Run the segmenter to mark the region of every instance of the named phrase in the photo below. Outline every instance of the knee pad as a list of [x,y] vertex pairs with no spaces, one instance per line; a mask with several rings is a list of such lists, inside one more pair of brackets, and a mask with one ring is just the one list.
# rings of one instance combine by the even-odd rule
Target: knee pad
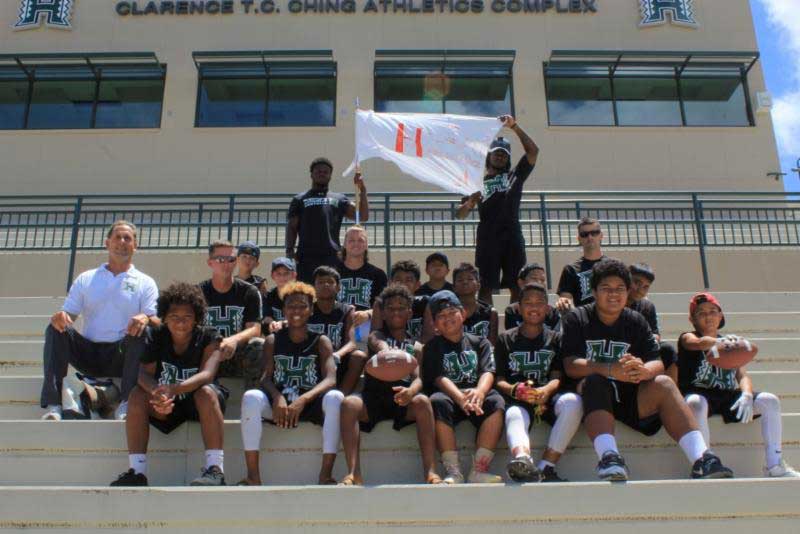
[[708,410],[708,403],[705,397],[697,393],[686,396],[685,400],[688,405],[694,414],[707,414]]
[[609,379],[600,375],[595,374],[587,377],[584,381],[582,394],[581,392],[585,416],[595,411],[599,410],[613,413],[614,392],[613,387]]
[[340,406],[344,399],[344,395],[341,391],[333,389],[329,391],[324,395],[323,400],[323,410],[326,411],[332,408]]
[[242,398],[241,407],[242,417],[246,415],[251,416],[260,415],[264,403],[268,402],[266,395],[260,390],[252,389],[245,392]]
[[569,413],[578,412],[582,417],[583,411],[583,404],[581,396],[575,393],[564,393],[557,399],[555,406],[556,416],[559,416],[563,413]]
[[754,403],[757,404],[760,409],[764,411],[775,411],[780,413],[781,407],[780,399],[775,395],[771,393],[766,392],[762,392],[755,398]]

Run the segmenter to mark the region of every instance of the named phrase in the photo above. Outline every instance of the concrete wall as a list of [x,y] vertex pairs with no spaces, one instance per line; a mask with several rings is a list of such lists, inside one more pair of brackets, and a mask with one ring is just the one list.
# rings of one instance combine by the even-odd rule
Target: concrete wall
[[[0,48],[6,53],[85,51],[153,51],[168,68],[162,127],[156,130],[0,131],[0,194],[119,192],[233,192],[296,191],[306,187],[308,162],[317,155],[329,155],[339,171],[353,158],[353,100],[359,96],[363,107],[372,107],[374,50],[379,49],[514,49],[517,53],[514,69],[514,97],[517,118],[543,148],[539,164],[530,187],[545,189],[708,189],[779,190],[781,186],[764,175],[779,168],[770,115],[758,114],[753,128],[584,128],[548,127],[542,66],[554,49],[695,50],[755,51],[757,47],[748,0],[705,0],[695,2],[700,29],[689,29],[673,25],[640,29],[637,0],[599,1],[597,14],[494,14],[488,6],[481,14],[364,14],[289,14],[284,0],[276,0],[283,12],[270,15],[245,15],[236,0],[236,15],[217,15],[120,17],[109,0],[81,0],[74,3],[73,31],[44,28],[13,32],[19,1],[5,1],[0,9]],[[190,54],[199,50],[254,50],[259,49],[331,49],[338,66],[336,128],[193,128],[198,76]],[[403,176],[389,164],[374,161],[365,165],[371,191],[426,190],[425,185]],[[751,96],[766,89],[759,64],[748,77]],[[350,190],[342,180],[335,187]]]

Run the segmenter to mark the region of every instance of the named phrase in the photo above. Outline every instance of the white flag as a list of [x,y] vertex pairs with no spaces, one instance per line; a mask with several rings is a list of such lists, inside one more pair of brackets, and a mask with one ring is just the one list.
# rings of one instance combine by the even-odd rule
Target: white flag
[[369,110],[357,110],[356,115],[355,134],[356,156],[352,165],[344,172],[345,176],[352,172],[356,164],[372,158],[379,158],[393,162],[404,172],[423,182],[434,184],[448,191],[468,195],[481,189],[485,168],[485,160],[490,144],[502,127],[502,122],[496,118],[438,114],[396,113],[379,113]]

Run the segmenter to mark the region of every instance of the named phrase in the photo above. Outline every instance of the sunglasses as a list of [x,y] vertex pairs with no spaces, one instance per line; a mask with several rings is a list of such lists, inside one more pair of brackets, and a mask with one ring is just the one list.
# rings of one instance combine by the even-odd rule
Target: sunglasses
[[582,238],[586,238],[590,236],[596,237],[597,236],[601,234],[601,230],[592,230],[590,231],[583,231],[579,232],[579,236]]
[[211,259],[211,260],[221,264],[230,263],[234,263],[238,260],[236,256],[215,256],[209,259]]

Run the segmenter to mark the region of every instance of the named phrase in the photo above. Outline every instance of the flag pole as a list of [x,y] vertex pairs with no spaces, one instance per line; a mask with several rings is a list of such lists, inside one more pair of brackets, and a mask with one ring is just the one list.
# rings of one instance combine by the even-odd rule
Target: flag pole
[[[356,182],[355,187],[355,221],[356,225],[360,225],[360,216],[361,194],[361,188]],[[354,147],[355,175],[359,175],[361,171],[360,164],[358,157],[358,146],[357,133],[354,137],[355,142]],[[355,111],[358,111],[360,104],[359,97],[355,97]],[[356,128],[357,121],[354,125],[354,132]],[[354,111],[354,117],[357,115]]]

